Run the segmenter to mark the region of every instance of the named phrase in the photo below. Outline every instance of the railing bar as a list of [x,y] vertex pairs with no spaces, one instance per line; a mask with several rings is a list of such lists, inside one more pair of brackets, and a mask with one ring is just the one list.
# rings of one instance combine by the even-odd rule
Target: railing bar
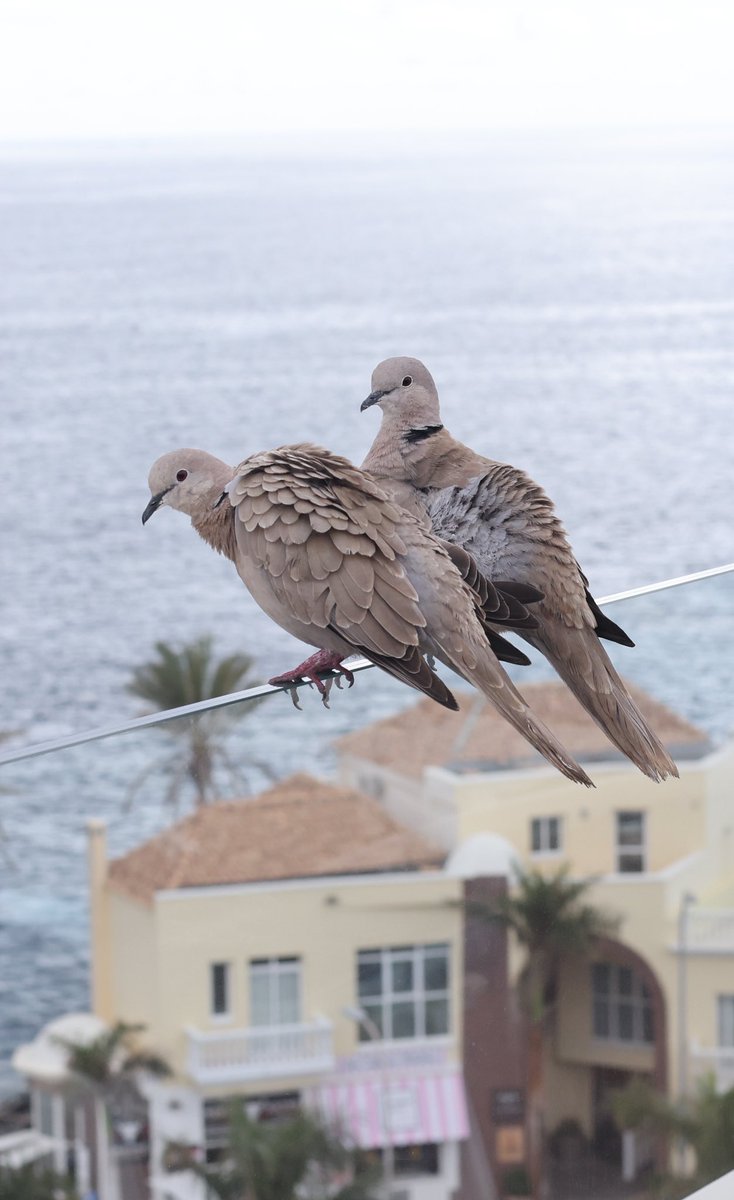
[[[164,724],[173,720],[257,699],[288,690],[293,686],[297,688],[311,685],[305,682],[287,686],[265,684],[239,692],[143,716],[118,725],[100,728],[43,742],[0,755],[0,767],[6,765],[95,741],[103,740],[118,735]],[[624,600],[689,584],[705,579],[734,572],[734,562],[631,589],[596,599],[599,605],[604,606]],[[349,663],[350,672],[365,671],[375,665],[364,659],[357,659]]]
[[617,593],[601,598],[596,602],[602,605],[608,605],[623,600],[697,582],[701,580],[734,572],[734,563],[730,563],[662,581]]
[[[238,692],[143,716],[118,725],[89,730],[80,734],[67,736],[23,748],[0,756],[0,766],[50,753],[94,741],[103,740],[117,735],[163,724],[175,720],[290,690],[291,686],[298,688],[312,685],[305,681],[289,686],[264,684]],[[349,670],[353,673],[370,668],[374,665],[366,659],[358,659],[349,662]]]

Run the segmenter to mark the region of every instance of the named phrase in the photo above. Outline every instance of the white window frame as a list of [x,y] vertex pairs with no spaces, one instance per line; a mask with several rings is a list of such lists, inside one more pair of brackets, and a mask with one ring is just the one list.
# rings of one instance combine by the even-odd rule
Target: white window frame
[[728,1049],[734,1049],[734,993],[722,993],[717,996],[717,1046]]
[[[605,962],[590,963],[592,1035],[595,1041],[630,1046],[652,1047],[655,1043],[654,1015],[652,1005],[652,997],[644,981],[634,968],[625,964]],[[632,1010],[633,1036],[628,1038],[620,1032],[620,1009],[622,1005],[630,1005]],[[610,987],[606,994],[595,989],[594,968],[599,966],[607,967],[610,977]],[[597,1004],[605,1004],[607,1012],[608,1033],[599,1033],[596,1028],[595,1009]],[[623,992],[620,985],[620,973],[623,969],[631,972],[631,992]],[[652,1038],[645,1037],[645,1013],[651,1014]]]
[[[232,1019],[232,977],[231,962],[221,959],[209,963],[209,1012],[211,1021],[224,1023]],[[215,1008],[215,970],[218,966],[224,968],[224,987],[226,1007],[223,1011],[217,1012]]]
[[[615,858],[616,874],[635,875],[646,873],[648,864],[647,851],[647,811],[640,809],[622,809],[615,812]],[[620,841],[621,825],[621,818],[633,816],[639,817],[641,821],[641,830],[639,842],[626,844]],[[641,870],[625,870],[622,865],[622,861],[625,856],[632,856],[641,857]]]
[[[303,988],[302,971],[302,960],[298,955],[249,959],[249,983],[250,1025],[254,1028],[275,1028],[288,1024],[300,1024],[302,1020]],[[280,980],[286,975],[295,974],[297,982],[297,1015],[295,1021],[284,1022],[279,1018],[280,1000]],[[253,980],[258,975],[266,975],[269,980],[269,1021],[255,1024],[254,1018],[255,1006],[253,1000]]]
[[[449,943],[431,943],[423,945],[388,947],[358,951],[356,989],[358,1006],[374,1019],[374,1009],[380,1009],[378,1024],[382,1031],[383,1040],[407,1043],[420,1039],[446,1038],[451,1036],[452,1024],[451,985],[451,949]],[[381,964],[382,992],[374,995],[361,995],[359,987],[359,965],[372,962]],[[392,1007],[393,1003],[409,1003],[413,1005],[414,1031],[411,1035],[394,1037],[392,1029]],[[427,990],[425,986],[425,961],[432,957],[444,957],[446,965],[446,988]],[[436,1033],[426,1032],[426,1005],[427,1001],[445,1001],[447,1012],[446,1030]],[[409,962],[412,967],[412,989],[394,992],[392,984],[392,964]],[[368,1030],[359,1025],[359,1038],[362,1043],[370,1040]]]
[[[557,814],[532,817],[530,823],[530,852],[533,857],[545,857],[558,856],[563,853],[563,818]],[[553,837],[551,836],[554,824],[556,847],[552,846]],[[539,844],[536,849],[536,831],[538,836],[537,840]]]

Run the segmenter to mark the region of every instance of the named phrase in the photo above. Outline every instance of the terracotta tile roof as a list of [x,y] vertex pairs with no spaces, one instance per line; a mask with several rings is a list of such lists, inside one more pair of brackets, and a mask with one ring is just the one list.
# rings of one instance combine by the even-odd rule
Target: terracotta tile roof
[[207,805],[108,865],[111,885],[147,902],[158,890],[331,875],[429,869],[441,866],[444,856],[439,850],[392,820],[375,801],[343,786],[336,786],[299,772],[256,797]]
[[[419,778],[428,765],[448,766],[457,771],[488,771],[515,766],[545,766],[543,760],[513,728],[487,703],[474,722],[474,696],[456,692],[462,711],[453,712],[425,699],[405,711],[342,737],[335,744],[338,753],[376,763],[403,775]],[[623,758],[561,682],[523,684],[521,690],[536,714],[551,728],[568,750],[582,761],[614,761]],[[712,748],[707,735],[642,690],[628,683],[629,689],[643,713],[675,758],[699,757]]]

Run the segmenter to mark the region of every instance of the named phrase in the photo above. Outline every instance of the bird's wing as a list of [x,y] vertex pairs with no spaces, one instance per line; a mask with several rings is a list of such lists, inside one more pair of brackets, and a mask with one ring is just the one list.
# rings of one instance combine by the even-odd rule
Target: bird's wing
[[493,581],[505,579],[529,584],[541,591],[544,598],[532,609],[533,617],[549,612],[574,628],[595,627],[595,615],[587,603],[585,582],[568,542],[567,536],[550,500],[539,486],[522,471],[509,465],[482,460],[481,472],[461,485],[427,491],[426,500],[434,531],[438,536],[458,543],[474,557],[481,572]]
[[425,660],[420,649],[420,632],[426,624],[415,589],[409,579],[402,561],[407,551],[399,530],[404,521],[419,523],[388,500],[380,488],[344,459],[314,446],[298,445],[256,454],[240,465],[228,490],[234,512],[238,552],[255,562],[266,575],[275,597],[295,619],[312,628],[328,629],[385,670],[448,707],[458,707],[452,695]]
[[480,572],[474,559],[462,546],[441,540],[441,545],[462,577],[476,593],[479,602],[477,614],[484,627],[486,636],[492,650],[498,660],[519,665],[530,665],[531,660],[514,644],[499,634],[495,627],[499,625],[516,630],[534,629],[538,627],[538,621],[527,606],[542,600],[542,593],[529,585],[504,581],[495,583],[491,582]]
[[486,462],[484,472],[460,486],[435,492],[429,499],[429,514],[439,535],[459,542],[475,559],[482,573],[493,579],[504,577],[528,582],[541,589],[544,598],[531,608],[537,627],[520,630],[522,636],[545,655],[574,694],[615,745],[654,780],[677,774],[675,764],[645,719],[599,642],[600,637],[627,645],[633,644],[623,630],[603,614],[587,589],[588,582],[575,559],[564,530],[547,496],[529,477],[514,467]]
[[461,577],[446,547],[416,524],[404,528],[404,536],[408,549],[407,570],[420,595],[427,624],[422,633],[422,642],[435,656],[482,691],[488,700],[517,731],[567,777],[590,786],[592,781],[553,734],[534,714],[502,668],[491,642],[487,644],[487,627],[484,621],[481,598]]
[[483,619],[494,624],[503,625],[511,629],[524,629],[537,628],[538,623],[528,606],[543,600],[543,593],[530,585],[508,581],[492,581],[482,574],[474,558],[465,547],[439,539],[442,546],[463,578],[479,597]]

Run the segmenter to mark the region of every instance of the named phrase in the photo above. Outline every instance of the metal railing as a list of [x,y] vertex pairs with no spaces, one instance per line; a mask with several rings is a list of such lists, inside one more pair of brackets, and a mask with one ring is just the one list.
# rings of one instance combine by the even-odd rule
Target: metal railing
[[[278,685],[264,684],[238,692],[143,716],[112,726],[98,728],[24,747],[0,755],[0,766],[48,754],[94,741],[98,741],[236,704],[259,699],[273,694],[311,685],[306,681],[292,685]],[[597,603],[602,606],[698,582],[702,580],[734,572],[734,562],[637,587],[598,598]],[[349,663],[349,670],[354,673],[371,668],[375,665],[364,658]]]

